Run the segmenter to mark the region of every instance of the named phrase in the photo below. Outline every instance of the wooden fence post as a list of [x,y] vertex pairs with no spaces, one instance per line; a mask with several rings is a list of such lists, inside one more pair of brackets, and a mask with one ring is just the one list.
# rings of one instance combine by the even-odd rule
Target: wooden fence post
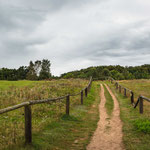
[[81,103],[83,106],[83,91],[81,91]]
[[118,83],[116,81],[116,91],[118,88]]
[[85,88],[85,95],[87,98],[88,93],[87,88]]
[[131,90],[131,104],[135,103],[134,102],[134,94]]
[[140,96],[134,106],[134,108],[136,108],[140,100]]
[[126,88],[124,88],[124,95],[126,98]]
[[31,107],[32,106],[28,105],[24,107],[25,111],[25,144],[31,144],[32,142],[32,118],[31,111]]
[[121,94],[121,85],[119,85],[119,91]]
[[69,111],[70,101],[70,97],[69,94],[66,98],[66,115],[69,115]]
[[143,99],[144,98],[140,97],[139,108],[139,110],[140,114],[143,114]]

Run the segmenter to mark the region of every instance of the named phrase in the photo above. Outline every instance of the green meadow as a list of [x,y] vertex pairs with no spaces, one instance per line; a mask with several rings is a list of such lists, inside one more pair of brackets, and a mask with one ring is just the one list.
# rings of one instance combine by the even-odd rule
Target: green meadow
[[[98,82],[94,82],[92,86],[91,90],[87,98],[84,95],[84,103],[85,104],[81,105],[80,96],[71,97],[70,102],[70,116],[65,115],[65,99],[57,102],[42,104],[35,105],[31,106],[32,112],[32,133],[33,139],[32,145],[25,146],[24,143],[24,108],[22,108],[0,115],[0,149],[24,149],[28,150],[29,149],[33,150],[58,149],[70,150],[71,149],[85,149],[90,140],[90,138],[95,130],[97,125],[98,117],[98,104],[100,100],[99,95],[99,86]],[[30,100],[36,100],[52,98],[63,96],[69,94],[74,94],[79,92],[86,87],[89,81],[88,80],[74,79],[60,79],[62,80],[42,81],[0,81],[0,109],[4,108]]]

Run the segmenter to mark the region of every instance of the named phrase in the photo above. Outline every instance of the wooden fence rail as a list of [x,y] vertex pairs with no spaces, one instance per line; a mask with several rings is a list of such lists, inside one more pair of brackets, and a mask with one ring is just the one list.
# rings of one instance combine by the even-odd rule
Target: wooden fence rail
[[18,109],[22,107],[24,107],[25,115],[25,144],[31,144],[32,142],[32,114],[31,105],[40,104],[44,103],[55,102],[59,101],[63,99],[66,99],[66,115],[69,115],[70,111],[70,97],[73,96],[81,95],[81,103],[83,106],[84,91],[85,93],[85,97],[87,97],[91,87],[92,83],[92,77],[91,77],[87,87],[85,87],[85,88],[81,90],[81,92],[74,94],[61,97],[51,99],[39,100],[33,100],[19,104],[9,107],[2,109],[0,109],[0,114],[2,114]]
[[149,102],[150,102],[150,99],[144,96],[140,95],[137,100],[135,104],[134,99],[134,92],[131,90],[125,87],[124,87],[118,83],[118,82],[113,79],[114,78],[109,77],[108,80],[110,80],[110,81],[113,85],[113,82],[116,88],[117,91],[119,89],[120,94],[123,88],[124,90],[124,96],[127,97],[127,92],[129,92],[130,96],[131,103],[133,106],[133,108],[136,108],[138,105],[139,103],[139,113],[142,114],[143,114],[143,100],[145,100]]

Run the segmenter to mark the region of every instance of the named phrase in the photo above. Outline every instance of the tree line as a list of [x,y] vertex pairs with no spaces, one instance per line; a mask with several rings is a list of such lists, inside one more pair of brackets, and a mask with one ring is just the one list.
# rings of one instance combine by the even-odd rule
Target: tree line
[[60,78],[88,78],[92,76],[95,79],[101,80],[105,80],[106,78],[111,76],[113,78],[117,80],[137,79],[150,79],[150,65],[148,64],[143,65],[139,66],[125,66],[125,67],[118,65],[112,66],[114,65],[105,66],[101,66],[91,67],[84,69],[73,71],[66,73],[63,74],[59,77],[52,76],[50,70],[51,64],[49,60],[47,59],[43,59],[42,61],[40,60],[34,61],[36,62],[31,61],[29,62],[29,66],[22,66],[17,69],[13,69],[3,68],[0,69],[0,80],[26,80],[24,79],[31,80],[43,80],[53,78],[57,79]]
[[103,80],[107,79],[105,78],[111,76],[113,78],[117,80],[134,79],[150,79],[150,66],[149,64],[145,64],[145,65],[138,66],[132,67],[134,66],[128,66],[124,67],[119,65],[113,66],[112,65],[106,66],[101,66],[91,67],[84,69],[82,69],[78,71],[74,71],[62,74],[61,77],[64,78],[89,78],[91,76],[96,79]]
[[0,69],[0,80],[25,80],[23,79],[32,80],[40,80],[49,79],[51,76],[50,68],[51,64],[49,60],[48,59],[44,59],[42,60],[38,60],[34,62],[32,61],[30,61],[29,66],[22,66],[17,69],[13,69],[3,68]]

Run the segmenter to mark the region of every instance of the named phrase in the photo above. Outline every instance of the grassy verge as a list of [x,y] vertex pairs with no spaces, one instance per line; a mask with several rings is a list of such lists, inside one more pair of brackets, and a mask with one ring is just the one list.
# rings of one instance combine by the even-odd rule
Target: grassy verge
[[143,115],[139,114],[139,112],[138,108],[134,109],[131,105],[130,103],[130,99],[128,98],[126,98],[121,94],[117,92],[116,91],[113,84],[112,86],[110,83],[110,86],[112,90],[115,94],[119,102],[121,111],[121,119],[123,122],[123,140],[126,150],[149,150],[150,144],[150,124],[149,113],[148,115],[146,111]]
[[111,117],[112,115],[113,110],[114,106],[114,103],[112,98],[106,87],[104,85],[104,92],[106,99],[105,107],[108,115]]
[[8,149],[12,149],[25,150],[23,149],[29,150],[27,149],[34,150],[44,150],[48,149],[53,150],[60,149],[65,150],[69,150],[76,149],[74,150],[81,149],[86,149],[86,147],[89,142],[91,137],[97,126],[97,122],[99,118],[98,107],[99,99],[100,101],[99,94],[99,85],[95,81],[92,86],[91,90],[87,98],[85,99],[84,97],[84,105],[76,105],[71,108],[70,116],[62,115],[57,119],[58,120],[49,118],[47,119],[47,123],[43,128],[43,129],[38,132],[33,132],[33,144],[30,146],[26,147],[22,146],[24,144],[23,143],[19,145],[11,147]]

